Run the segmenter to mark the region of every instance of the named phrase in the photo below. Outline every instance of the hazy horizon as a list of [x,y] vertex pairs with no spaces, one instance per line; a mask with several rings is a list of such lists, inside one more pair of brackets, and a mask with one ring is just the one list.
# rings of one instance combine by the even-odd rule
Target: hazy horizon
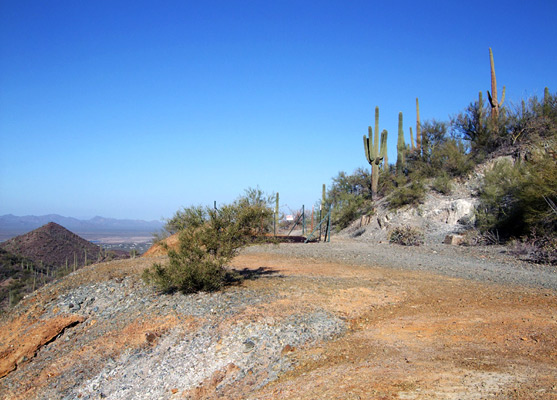
[[163,221],[163,219],[157,219],[147,220],[139,218],[115,218],[115,217],[99,215],[86,216],[63,215],[56,213],[50,213],[37,215],[35,214],[28,214],[18,215],[11,213],[7,213],[2,215],[1,213],[0,218],[11,215],[18,218],[27,217],[44,217],[48,216],[53,215],[59,216],[65,218],[71,218],[83,221],[88,221],[97,218],[111,219],[120,220],[143,221],[148,222]]
[[121,219],[162,220],[184,206],[228,203],[242,194],[245,188],[258,186],[268,194],[280,192],[281,212],[310,207],[321,197],[321,186],[342,171],[351,172],[360,167],[368,168],[363,151],[362,137],[374,122],[374,107],[380,107],[380,128],[389,130],[389,162],[395,163],[398,113],[403,112],[406,139],[409,143],[409,126],[415,127],[415,100],[419,97],[421,120],[447,120],[490,89],[489,48],[493,49],[499,94],[506,86],[505,106],[516,104],[523,98],[543,95],[544,87],[557,91],[557,52],[555,47],[557,3],[548,1],[390,2],[383,4],[368,1],[276,2],[218,1],[196,2],[145,2],[118,1],[76,2],[67,0],[54,2],[1,2],[0,12],[0,214],[37,215],[102,216]]

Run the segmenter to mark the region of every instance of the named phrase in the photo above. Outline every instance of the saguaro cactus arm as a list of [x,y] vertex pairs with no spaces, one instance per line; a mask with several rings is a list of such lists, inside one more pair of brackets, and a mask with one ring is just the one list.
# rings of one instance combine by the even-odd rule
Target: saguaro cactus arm
[[364,136],[363,138],[364,142],[364,149],[367,161],[372,166],[371,187],[372,199],[376,195],[378,186],[379,166],[383,160],[384,155],[380,152],[379,145],[379,108],[375,107],[375,134],[370,125],[368,128],[368,137]]
[[383,159],[383,163],[385,171],[388,167],[387,143],[387,141],[388,133],[386,129],[381,132],[381,156]]
[[364,144],[365,155],[367,160],[370,165],[372,165],[377,155],[375,154],[374,153],[374,148],[372,138],[372,130],[371,126],[369,127],[368,128],[368,136],[370,137],[363,136]]
[[365,156],[369,164],[373,166],[373,164],[378,165],[380,164],[383,158],[380,154],[379,143],[379,109],[380,108],[376,107],[375,112],[375,134],[371,126],[368,127],[368,137],[363,136]]

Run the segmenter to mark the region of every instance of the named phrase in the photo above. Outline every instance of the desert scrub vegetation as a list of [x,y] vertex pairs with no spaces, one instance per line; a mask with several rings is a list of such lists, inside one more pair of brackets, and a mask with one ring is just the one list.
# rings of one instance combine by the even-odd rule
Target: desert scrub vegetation
[[171,219],[172,227],[177,227],[179,236],[178,249],[168,249],[168,264],[155,263],[149,268],[145,269],[142,276],[145,282],[153,284],[164,292],[179,291],[186,293],[219,290],[225,284],[233,280],[233,276],[225,267],[242,247],[257,241],[258,235],[268,232],[272,223],[273,211],[271,207],[272,197],[265,197],[259,189],[248,189],[244,195],[231,204],[222,206],[217,209],[210,207],[195,206],[182,209]]
[[499,237],[502,241],[526,235],[555,235],[555,210],[549,205],[557,203],[555,170],[557,163],[557,96],[545,88],[543,100],[535,96],[515,106],[485,101],[481,92],[476,100],[448,122],[430,120],[417,125],[420,131],[420,146],[411,135],[411,146],[406,145],[400,127],[402,119],[399,114],[399,137],[397,166],[389,165],[385,156],[384,165],[379,169],[376,197],[371,196],[371,174],[362,168],[349,175],[341,173],[334,180],[327,199],[333,206],[333,222],[338,230],[348,226],[351,221],[372,211],[376,202],[385,198],[389,208],[396,209],[405,205],[416,205],[422,202],[428,188],[446,195],[451,193],[456,179],[465,179],[478,164],[504,156],[512,160],[511,165],[500,164],[487,174],[480,189],[480,207],[478,211],[477,228],[485,234],[489,232]]
[[432,181],[431,186],[432,189],[441,194],[447,195],[452,193],[453,189],[453,185],[450,177],[446,173],[442,173]]
[[540,264],[557,265],[557,237],[547,235],[539,236],[534,233],[532,235],[511,241],[510,248],[511,253],[514,254],[524,260]]
[[331,218],[335,230],[339,231],[345,228],[353,221],[362,215],[373,213],[372,202],[372,196],[370,180],[372,176],[365,169],[359,168],[350,175],[342,171],[337,176],[333,178],[333,184],[327,192],[325,196],[325,208],[333,206]]
[[462,138],[449,131],[449,123],[434,121],[425,121],[421,127],[421,148],[416,147],[406,150],[403,165],[399,165],[396,175],[391,178],[394,183],[389,194],[388,207],[394,210],[406,205],[417,205],[423,202],[427,193],[426,182],[432,181],[431,186],[434,190],[444,194],[449,194],[452,190],[452,180],[457,177],[465,176],[476,166],[468,153],[469,148]]
[[509,114],[506,120],[507,130],[504,137],[499,138],[500,145],[496,154],[504,154],[510,156],[498,161],[491,170],[486,172],[480,194],[481,203],[478,212],[478,227],[483,231],[496,230],[506,237],[519,237],[525,235],[554,235],[557,228],[557,212],[550,206],[557,201],[557,99],[546,88],[542,102],[536,96],[523,103]]
[[36,287],[44,282],[46,278],[43,273],[37,280],[37,267],[32,261],[8,252],[0,247],[0,282],[4,282],[0,287],[0,314],[16,304],[27,294],[33,291]]
[[407,246],[416,246],[420,245],[424,243],[424,235],[422,231],[416,228],[408,226],[401,227],[396,227],[392,229],[389,233],[389,242],[392,243]]
[[518,160],[513,163],[508,159],[503,159],[495,163],[492,169],[486,172],[480,194],[480,204],[476,213],[477,225],[481,231],[497,231],[506,238],[519,237],[530,234],[555,236],[557,228],[557,213],[551,206],[557,199],[557,163],[554,158],[547,154],[534,161]]
[[441,175],[445,175],[452,178],[457,177],[464,176],[471,172],[475,165],[469,153],[470,148],[466,141],[459,135],[450,129],[449,123],[433,120],[424,122],[422,126],[422,144],[420,150],[409,151],[406,157],[406,163],[407,175],[417,178],[435,178]]
[[388,209],[395,210],[406,205],[413,205],[415,206],[423,203],[426,193],[426,189],[422,180],[414,180],[404,185],[404,181],[400,181],[399,185],[390,195],[388,202]]

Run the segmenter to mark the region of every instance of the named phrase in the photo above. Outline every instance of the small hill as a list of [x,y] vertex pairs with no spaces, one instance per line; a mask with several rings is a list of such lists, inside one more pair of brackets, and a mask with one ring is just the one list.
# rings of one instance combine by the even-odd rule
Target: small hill
[[128,253],[121,251],[105,251],[100,247],[82,238],[56,223],[51,222],[39,228],[20,236],[15,237],[0,244],[0,313],[17,303],[23,296],[52,281],[75,270],[93,262],[116,259],[129,258]]
[[70,265],[76,264],[81,266],[92,260],[95,261],[102,259],[102,249],[98,246],[93,244],[54,222],[51,222],[47,224],[23,235],[18,236],[0,244],[0,247],[9,252],[31,260],[37,264],[41,264],[46,267],[59,267],[66,264],[66,262]]
[[173,249],[178,249],[179,235],[176,233],[162,240],[158,243],[154,243],[141,257],[157,257],[162,255],[166,255],[168,251],[168,248]]

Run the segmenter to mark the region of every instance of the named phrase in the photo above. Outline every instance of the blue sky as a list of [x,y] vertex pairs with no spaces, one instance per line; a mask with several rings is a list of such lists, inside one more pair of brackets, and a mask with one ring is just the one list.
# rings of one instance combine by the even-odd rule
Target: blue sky
[[403,111],[405,132],[415,124],[415,98],[420,98],[421,119],[449,120],[490,87],[488,47],[493,47],[499,90],[504,84],[508,90],[505,105],[542,92],[546,85],[554,93],[557,88],[556,1],[265,1],[4,1],[0,1],[0,214],[26,215],[56,213],[68,216],[158,219],[171,216],[181,206],[230,202],[247,188],[258,186],[266,192],[279,192],[283,211],[311,206],[320,196],[321,186],[342,170],[349,172],[366,164],[361,137],[374,122],[374,106],[380,106],[380,128],[389,130],[389,159],[395,162],[398,111]]

